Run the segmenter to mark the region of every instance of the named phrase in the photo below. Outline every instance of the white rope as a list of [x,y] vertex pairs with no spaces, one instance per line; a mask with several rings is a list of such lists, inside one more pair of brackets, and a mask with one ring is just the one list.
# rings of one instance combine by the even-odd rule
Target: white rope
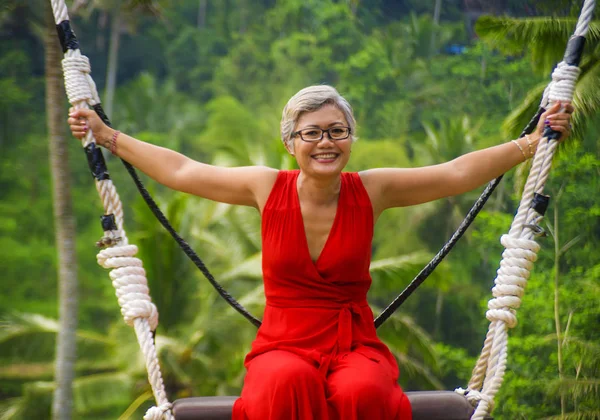
[[172,403],[166,403],[168,404],[163,404],[159,406],[151,407],[146,413],[143,418],[145,420],[161,420],[166,414],[166,413],[170,411],[172,407]]
[[69,20],[68,11],[67,7],[64,0],[51,0],[51,4],[56,25],[61,23],[61,22]]
[[[136,258],[137,247],[129,244],[123,225],[123,207],[115,187],[110,179],[100,181],[96,180],[96,187],[102,202],[105,214],[114,214],[117,229],[113,231],[106,231],[100,243],[111,247],[101,250],[97,257],[99,264],[106,268],[111,268],[110,275],[125,322],[134,327],[139,344],[145,359],[149,382],[157,405],[150,408],[144,416],[145,420],[173,420],[172,405],[167,399],[152,331],[156,329],[158,322],[158,312],[150,297],[146,276],[140,259]],[[79,50],[68,49],[62,64],[65,80],[65,87],[69,101],[75,109],[86,109],[101,102],[95,84],[90,74],[91,68],[88,58],[82,55]],[[51,0],[56,23],[58,24],[68,19],[68,11],[63,0]],[[90,130],[81,142],[84,147],[96,142]]]
[[579,67],[570,65],[563,61],[561,61],[552,72],[552,80],[544,91],[540,106],[546,109],[548,108],[557,101],[568,102],[572,101],[575,89],[575,85],[581,71]]
[[109,274],[113,282],[123,318],[128,325],[132,326],[136,318],[144,318],[148,320],[151,329],[155,330],[158,324],[158,313],[156,307],[152,302],[149,293],[146,276],[140,259],[134,257],[138,250],[135,245],[127,245],[125,246],[115,246],[101,250],[98,254],[97,258],[100,265],[105,268],[112,268]]
[[[501,237],[501,243],[505,247],[492,291],[494,298],[489,301],[486,316],[490,323],[481,354],[474,369],[467,390],[459,388],[455,391],[463,395],[475,408],[472,420],[483,420],[493,409],[495,396],[501,386],[506,368],[507,356],[508,329],[513,328],[517,325],[516,310],[521,306],[521,299],[540,247],[533,239],[536,234],[535,230],[542,217],[531,207],[535,193],[542,194],[547,179],[551,168],[552,159],[557,147],[557,142],[542,138],[539,143],[522,196],[521,202],[508,234]],[[557,101],[572,102],[576,82],[580,72],[578,67],[569,65],[563,61],[557,65],[552,75],[552,80],[544,92],[540,106],[546,109]],[[581,13],[575,33],[576,36],[586,36],[596,1],[586,0]]]
[[591,21],[593,13],[595,6],[595,0],[586,0],[582,8],[574,34],[576,36],[586,36],[589,29],[589,24]]
[[90,63],[88,58],[80,55],[76,56],[72,55],[64,58],[62,62],[65,81],[65,86],[68,98],[70,103],[75,103],[81,101],[85,101],[91,105],[95,104],[93,92],[87,80],[91,71]]
[[550,83],[549,98],[550,105],[557,101],[571,101],[573,97],[575,89],[575,84],[581,71],[579,67],[570,65],[563,61],[560,61],[552,73],[552,82]]

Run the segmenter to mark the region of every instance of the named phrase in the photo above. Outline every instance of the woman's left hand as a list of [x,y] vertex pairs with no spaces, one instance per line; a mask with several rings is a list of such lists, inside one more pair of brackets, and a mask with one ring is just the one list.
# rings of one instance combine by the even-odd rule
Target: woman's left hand
[[537,128],[537,133],[539,134],[539,138],[543,137],[543,133],[546,126],[548,126],[553,130],[561,133],[559,141],[565,140],[571,133],[571,125],[570,121],[574,108],[570,103],[557,101],[556,103],[542,114],[539,120]]

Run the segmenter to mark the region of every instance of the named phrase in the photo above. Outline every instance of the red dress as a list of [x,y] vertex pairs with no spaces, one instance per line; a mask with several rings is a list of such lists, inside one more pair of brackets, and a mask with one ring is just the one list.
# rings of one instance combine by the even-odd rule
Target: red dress
[[245,362],[247,373],[241,396],[234,405],[233,420],[410,420],[412,416],[409,401],[397,383],[399,371],[394,357],[376,335],[372,312],[365,298],[371,283],[369,271],[373,230],[373,211],[369,197],[357,173],[343,173],[337,211],[329,236],[316,263],[312,261],[308,248],[296,185],[299,171],[280,171],[263,211],[262,226],[263,270],[266,305],[262,324]]

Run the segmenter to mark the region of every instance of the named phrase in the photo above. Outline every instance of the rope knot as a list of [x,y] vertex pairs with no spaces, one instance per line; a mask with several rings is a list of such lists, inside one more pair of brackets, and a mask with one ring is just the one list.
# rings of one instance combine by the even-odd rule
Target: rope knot
[[149,409],[145,414],[143,418],[145,420],[162,420],[165,416],[167,419],[172,418],[170,411],[172,407],[172,403],[165,403],[158,406],[154,406]]
[[102,250],[97,254],[98,263],[105,268],[113,268],[109,275],[113,281],[112,283],[115,288],[122,315],[126,323],[131,326],[136,318],[147,318],[151,329],[154,331],[158,324],[158,312],[156,307],[152,302],[149,293],[146,276],[140,259],[134,257],[137,252],[137,247],[133,245],[127,245],[108,248]]
[[488,310],[486,314],[487,319],[491,321],[500,320],[506,323],[509,328],[513,328],[517,325],[516,310],[521,305],[521,301],[533,264],[537,258],[537,253],[541,247],[536,242],[528,239],[519,238],[504,234],[501,238],[501,242],[505,249],[495,281],[495,285],[492,291],[494,298],[488,302]]
[[477,407],[477,406],[481,401],[485,401],[489,407],[489,413],[493,410],[494,405],[494,401],[492,397],[486,394],[475,390],[458,388],[454,391],[456,392],[466,397],[466,398],[473,407]]
[[63,58],[62,63],[65,81],[65,86],[68,98],[70,103],[73,104],[80,101],[85,101],[93,105],[94,99],[93,90],[89,80],[90,78],[91,68],[89,60],[86,56],[78,55],[74,55]]
[[560,61],[552,73],[552,82],[550,83],[548,96],[551,103],[558,101],[572,101],[575,89],[575,85],[578,77],[581,71],[579,67],[568,65],[565,61]]

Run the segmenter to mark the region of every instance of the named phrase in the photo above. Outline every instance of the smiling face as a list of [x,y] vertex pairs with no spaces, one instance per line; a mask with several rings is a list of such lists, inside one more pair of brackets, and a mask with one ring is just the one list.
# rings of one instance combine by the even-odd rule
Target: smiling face
[[[330,140],[328,133],[323,133],[323,137],[320,141],[310,142],[303,141],[298,133],[293,139],[293,150],[288,146],[288,151],[294,155],[301,170],[308,175],[320,177],[337,176],[341,172],[348,162],[350,155],[352,140],[351,136],[343,140]],[[306,112],[299,117],[294,131],[306,130],[310,128],[327,129],[338,126],[343,127],[349,126],[343,113],[338,107],[332,104],[326,104],[316,111]]]

